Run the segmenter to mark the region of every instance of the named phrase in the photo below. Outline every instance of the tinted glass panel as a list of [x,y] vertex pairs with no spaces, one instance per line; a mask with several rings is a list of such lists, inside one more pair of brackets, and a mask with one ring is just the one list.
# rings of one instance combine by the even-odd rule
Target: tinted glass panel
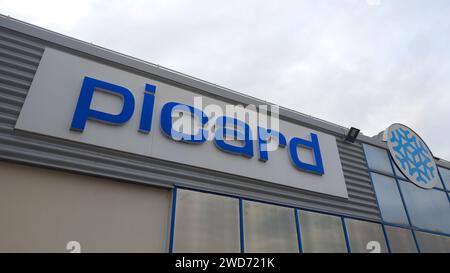
[[387,252],[387,249],[383,231],[381,225],[379,224],[368,222],[350,219],[345,219],[346,226],[350,245],[351,253],[368,253],[374,251],[377,253],[383,253]]
[[443,184],[441,180],[442,179],[439,179],[435,187],[433,188],[444,189]]
[[417,250],[411,230],[389,226],[385,226],[385,228],[389,243],[390,247],[392,253],[416,253]]
[[443,185],[441,180],[439,178],[438,182],[434,188],[440,189],[444,189]]
[[393,163],[394,168],[394,172],[396,176],[406,180],[408,179],[404,176],[395,163]]
[[244,201],[244,224],[245,252],[298,252],[298,244],[295,220],[295,209],[277,206],[261,203],[248,201]]
[[446,233],[450,233],[450,203],[445,193],[438,190],[428,190],[422,189],[412,183],[400,181],[401,188],[412,224],[417,227],[428,230]]
[[443,182],[444,183],[447,190],[448,191],[450,191],[450,170],[448,169],[443,168],[439,168],[439,169]]
[[426,253],[450,253],[450,237],[431,234],[429,233],[419,232],[415,232],[421,252]]
[[218,195],[209,194],[185,190],[177,190],[177,198],[174,237],[174,252],[240,252],[239,204],[239,200],[235,198],[231,198]]
[[373,173],[371,173],[373,183],[382,215],[384,221],[392,223],[400,224],[404,224],[408,225],[408,221],[407,217],[396,181],[392,178],[385,176]]
[[392,168],[389,159],[387,151],[383,149],[375,147],[370,145],[365,144],[363,145],[366,156],[368,163],[369,168],[376,170],[385,172],[391,174],[393,174]]
[[347,251],[341,218],[333,216],[304,211],[299,211],[299,216],[300,228],[303,250],[305,252],[338,252],[342,253]]

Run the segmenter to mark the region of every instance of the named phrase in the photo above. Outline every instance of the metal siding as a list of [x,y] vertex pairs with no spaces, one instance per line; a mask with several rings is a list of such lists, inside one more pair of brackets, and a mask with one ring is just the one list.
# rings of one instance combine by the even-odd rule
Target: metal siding
[[324,211],[344,215],[379,220],[379,212],[366,165],[361,144],[349,144],[337,138],[337,142],[349,195],[349,200],[305,191],[247,178],[145,157],[50,137],[15,131],[14,126],[45,47],[54,45],[0,27],[0,158],[8,160],[84,173],[139,183],[168,187],[179,186],[234,195],[257,200]]

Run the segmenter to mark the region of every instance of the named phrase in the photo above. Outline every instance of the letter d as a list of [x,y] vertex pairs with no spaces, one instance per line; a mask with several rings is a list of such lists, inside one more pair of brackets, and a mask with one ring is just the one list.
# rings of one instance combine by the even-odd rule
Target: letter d
[[[104,122],[114,125],[119,125],[127,122],[131,117],[133,115],[135,102],[132,93],[127,89],[121,86],[102,81],[85,76],[71,125],[71,130],[79,131],[83,131],[88,119]],[[113,95],[119,96],[123,98],[123,105],[121,113],[117,114],[111,114],[91,109],[90,107],[94,92],[96,89],[100,89]]]
[[[310,133],[311,141],[295,137],[290,140],[289,147],[289,152],[292,162],[298,169],[309,172],[321,175],[325,174],[324,173],[324,168],[321,154],[320,147],[317,134]],[[307,149],[312,150],[315,160],[315,164],[309,164],[302,161],[299,157],[297,150],[297,145]]]

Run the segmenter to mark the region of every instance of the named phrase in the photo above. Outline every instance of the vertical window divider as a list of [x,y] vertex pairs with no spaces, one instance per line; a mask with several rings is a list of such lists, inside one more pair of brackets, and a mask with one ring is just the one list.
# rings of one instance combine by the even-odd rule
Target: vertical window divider
[[347,252],[350,253],[351,253],[351,249],[348,235],[345,221],[344,217],[341,217],[342,224],[344,235],[344,237],[346,242]]
[[443,187],[444,192],[446,193],[449,201],[450,203],[450,196],[448,192],[449,190],[450,192],[450,189],[447,189],[445,183],[443,179],[440,171],[440,167],[438,165],[437,168],[437,172],[439,177],[441,181],[441,183]]
[[296,227],[297,237],[299,253],[303,253],[303,249],[302,245],[300,225],[299,221],[298,210],[297,208],[294,208],[294,212]]
[[388,252],[388,253],[392,253],[390,245],[387,234],[385,227],[385,226],[383,223],[381,224],[383,232],[385,239],[386,244]]
[[411,231],[412,233],[416,248],[419,254],[420,252],[421,254],[421,250],[419,246],[418,241],[416,237],[415,230],[412,229]]
[[177,186],[174,186],[172,193],[172,210],[171,219],[169,243],[169,253],[173,253],[174,236],[175,222],[176,205],[177,193]]
[[239,198],[239,215],[240,233],[240,252],[243,253],[245,252],[244,229],[244,224],[243,207],[243,199],[241,198]]

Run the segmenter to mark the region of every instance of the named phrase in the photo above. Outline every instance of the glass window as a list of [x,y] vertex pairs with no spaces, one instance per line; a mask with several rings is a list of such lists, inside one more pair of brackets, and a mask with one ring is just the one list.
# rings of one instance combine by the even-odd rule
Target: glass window
[[379,148],[369,145],[365,144],[363,145],[367,160],[368,165],[370,169],[372,169],[388,173],[389,174],[393,174],[392,168],[389,159],[387,151],[384,149]]
[[339,217],[316,213],[298,210],[303,251],[306,253],[311,252],[329,252],[342,253],[347,252],[346,244],[341,218]]
[[445,192],[437,190],[430,190],[422,189],[415,185],[409,182],[399,181],[401,189],[410,218],[412,225],[424,229],[446,233],[450,233],[450,204]]
[[445,185],[447,191],[450,191],[450,170],[448,169],[443,168],[439,167],[439,169],[443,182]]
[[389,242],[391,253],[417,253],[417,249],[415,243],[411,230],[397,227],[385,226],[386,234]]
[[175,218],[175,225],[173,247],[174,252],[240,252],[240,235],[239,212],[239,199],[217,195],[179,189],[177,192],[177,198]]
[[[381,225],[379,224],[368,222],[351,219],[345,219],[346,227],[350,245],[350,249],[352,253],[368,253],[372,251],[376,251],[376,253],[386,253],[387,251],[386,243],[383,231]],[[379,243],[379,249],[376,249],[376,246],[371,246],[371,242]]]
[[299,252],[295,218],[295,209],[284,207],[249,201],[244,201],[244,224],[245,252]]
[[371,173],[371,175],[380,208],[383,220],[390,223],[409,225],[407,217],[396,181],[392,178],[374,173]]
[[443,190],[444,189],[441,179],[439,179],[435,187],[434,188],[442,189]]
[[450,237],[438,235],[423,232],[419,232],[415,232],[417,238],[420,250],[424,253],[450,253]]
[[441,179],[439,179],[435,187],[433,188],[442,189],[443,190],[444,189]]
[[393,162],[394,170],[394,172],[396,176],[406,180],[408,180],[402,173],[395,163],[396,162]]

